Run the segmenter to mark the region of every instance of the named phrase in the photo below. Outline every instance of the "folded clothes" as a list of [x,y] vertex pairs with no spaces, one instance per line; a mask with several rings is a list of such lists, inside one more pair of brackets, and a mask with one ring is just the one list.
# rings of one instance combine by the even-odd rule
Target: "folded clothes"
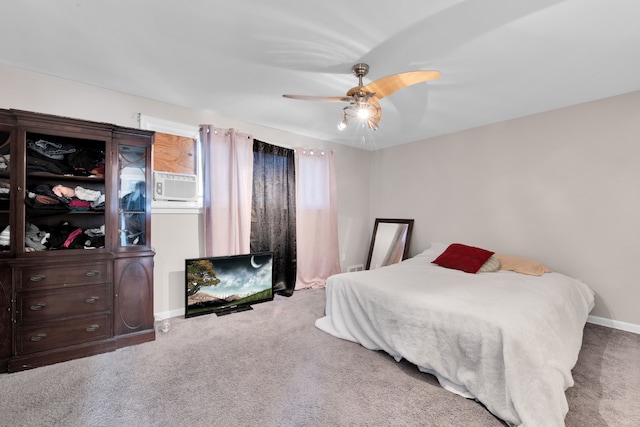
[[9,169],[10,165],[10,154],[3,154],[5,155],[0,155],[0,170],[5,171]]
[[69,234],[66,239],[62,246],[66,248],[69,248],[70,246],[79,235],[83,233],[81,228],[77,228],[70,233]]
[[42,241],[46,233],[40,230],[37,226],[33,224],[27,223],[25,233],[25,246],[34,250],[39,251],[46,249],[46,248]]
[[64,159],[64,155],[75,152],[76,150],[75,146],[68,144],[56,143],[42,139],[36,140],[38,141],[28,140],[27,143],[28,148],[34,151],[52,159],[59,160]]
[[92,209],[97,210],[104,210],[105,202],[105,195],[103,194],[96,200],[91,202],[91,205]]
[[0,246],[9,246],[10,244],[10,226],[6,226],[0,234]]
[[54,192],[51,185],[47,184],[38,184],[33,191],[34,193],[48,196],[57,199],[64,204],[68,204],[69,203],[69,199],[65,197],[61,196],[60,196]]
[[105,234],[105,226],[104,224],[97,228],[92,228],[85,230],[85,232],[89,237],[100,236],[104,236]]
[[44,205],[58,205],[62,203],[59,199],[51,197],[46,195],[40,194],[39,194],[35,196],[36,206],[39,204]]
[[69,204],[69,208],[73,211],[89,211],[91,208],[91,202],[86,201],[75,198],[71,200]]
[[34,152],[33,155],[27,155],[27,168],[29,172],[47,172],[61,175],[70,173],[74,170],[62,161],[49,158],[40,155]]
[[82,148],[73,153],[68,154],[66,158],[68,164],[78,171],[83,171],[87,173],[105,162],[105,154],[103,150],[92,148]]
[[94,168],[90,170],[90,173],[93,175],[100,176],[104,176],[105,172],[105,165],[106,164],[102,163],[100,164],[99,164]]
[[62,221],[57,225],[48,229],[49,236],[45,243],[44,243],[47,248],[52,249],[58,249],[63,248],[66,241],[70,234],[78,229],[80,227],[74,226],[67,221]]
[[52,190],[56,195],[60,197],[64,197],[68,199],[70,199],[75,196],[75,192],[73,188],[66,187],[62,185],[58,184],[58,185],[53,186]]
[[97,190],[87,189],[80,186],[76,186],[74,192],[75,190],[75,195],[78,199],[93,202],[91,201],[96,201],[101,197],[102,193]]
[[26,208],[26,212],[28,217],[38,217],[61,214],[69,211],[68,205],[64,203],[52,204],[48,204],[42,203],[37,200],[37,195],[33,193],[29,193],[28,197],[25,197],[24,201]]
[[[86,249],[91,249],[95,248],[104,247],[105,241],[105,237],[103,236],[94,236],[92,237],[88,237],[83,243],[83,247]],[[75,246],[76,242],[74,242]],[[78,240],[80,239],[75,239]]]

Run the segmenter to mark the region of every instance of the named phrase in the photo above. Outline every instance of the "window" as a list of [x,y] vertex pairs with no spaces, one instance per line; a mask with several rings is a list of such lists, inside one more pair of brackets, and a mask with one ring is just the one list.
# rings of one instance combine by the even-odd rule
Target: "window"
[[203,182],[201,146],[199,135],[199,126],[192,126],[139,114],[139,122],[140,128],[156,131],[156,136],[153,147],[153,162],[152,167],[154,171],[161,171],[185,174],[196,174],[198,182],[198,199],[194,202],[178,201],[152,200],[152,208],[154,213],[176,213],[176,211],[187,213],[199,212],[203,208],[202,196]]

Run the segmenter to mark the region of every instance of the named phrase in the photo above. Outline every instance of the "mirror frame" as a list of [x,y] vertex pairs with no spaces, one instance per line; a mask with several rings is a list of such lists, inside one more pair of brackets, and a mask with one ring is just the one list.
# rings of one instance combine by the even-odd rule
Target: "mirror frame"
[[370,270],[371,260],[374,251],[376,236],[379,224],[383,223],[400,224],[407,224],[407,233],[402,258],[404,261],[408,256],[410,247],[412,231],[414,220],[412,219],[396,219],[380,218],[376,218],[372,236],[371,241],[369,252],[366,265],[366,270]]

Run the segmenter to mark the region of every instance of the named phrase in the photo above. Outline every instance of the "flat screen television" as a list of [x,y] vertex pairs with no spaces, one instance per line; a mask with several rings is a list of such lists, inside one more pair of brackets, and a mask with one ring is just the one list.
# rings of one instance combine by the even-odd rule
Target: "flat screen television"
[[185,259],[185,317],[190,317],[213,313],[220,315],[251,309],[251,305],[272,300],[273,296],[273,254],[268,252],[239,255]]

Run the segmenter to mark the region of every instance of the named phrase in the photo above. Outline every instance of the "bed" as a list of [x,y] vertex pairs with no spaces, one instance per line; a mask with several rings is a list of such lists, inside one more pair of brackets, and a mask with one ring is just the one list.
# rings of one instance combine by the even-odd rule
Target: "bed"
[[594,292],[580,281],[556,272],[534,275],[500,269],[496,271],[472,273],[443,267],[432,262],[448,249],[449,245],[434,242],[425,252],[399,263],[373,270],[345,273],[332,276],[327,280],[325,317],[316,320],[316,327],[336,337],[358,343],[368,349],[385,351],[398,361],[405,359],[414,364],[422,371],[435,375],[444,388],[482,403],[488,410],[511,426],[563,426],[568,409],[565,390],[574,384],[571,371],[575,365],[582,343],[582,336],[587,317],[594,304]]

